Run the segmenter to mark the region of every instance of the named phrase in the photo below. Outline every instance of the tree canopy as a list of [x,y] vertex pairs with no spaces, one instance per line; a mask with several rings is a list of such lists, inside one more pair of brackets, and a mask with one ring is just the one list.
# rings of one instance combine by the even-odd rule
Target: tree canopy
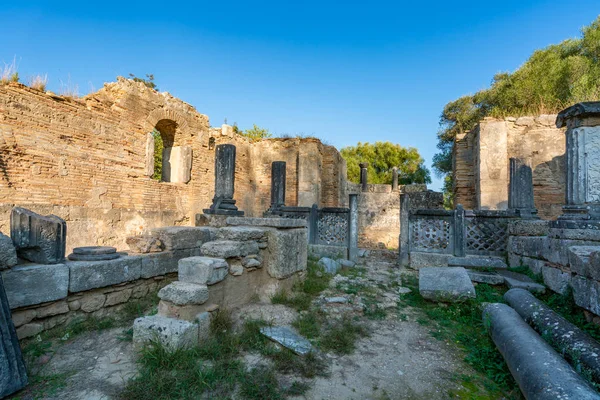
[[464,96],[447,104],[444,108],[440,117],[440,127],[438,133],[438,148],[440,152],[435,155],[433,161],[433,170],[440,176],[446,176],[445,185],[446,192],[451,190],[452,184],[450,173],[452,172],[452,145],[456,135],[473,129],[482,118],[488,116],[496,117],[534,115],[557,112],[575,103],[600,99],[600,16],[592,24],[582,30],[582,37],[578,39],[570,39],[534,52],[522,66],[512,73],[499,73],[494,76],[490,88],[478,92],[473,95]]
[[272,137],[272,135],[268,129],[262,128],[254,124],[252,128],[241,132],[235,123],[233,127],[234,132],[241,134],[243,136],[247,137],[253,141],[257,141],[263,139]]
[[359,142],[356,146],[343,147],[340,152],[342,156],[347,162],[347,172],[348,180],[356,183],[360,183],[360,170],[359,163],[364,162],[369,162],[368,177],[369,183],[382,184],[391,184],[392,180],[392,168],[397,166],[399,175],[399,184],[422,183],[431,183],[430,172],[424,165],[424,161],[416,148],[404,148],[398,144],[394,144],[390,142],[363,143]]

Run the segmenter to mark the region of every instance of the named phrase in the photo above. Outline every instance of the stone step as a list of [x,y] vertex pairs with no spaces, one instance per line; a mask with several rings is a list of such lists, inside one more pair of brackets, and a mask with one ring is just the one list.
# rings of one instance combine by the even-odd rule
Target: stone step
[[507,265],[504,260],[498,257],[477,257],[470,256],[466,257],[450,257],[448,260],[448,266],[455,267],[463,267],[473,269],[507,269]]
[[505,283],[505,280],[503,276],[497,273],[493,272],[489,272],[474,270],[467,269],[467,272],[472,282],[483,283],[493,285],[501,285]]
[[503,276],[506,284],[510,289],[514,288],[518,288],[527,290],[533,293],[545,293],[545,286],[541,284],[537,283],[532,279],[526,275],[510,271],[501,270],[497,272]]
[[475,289],[466,270],[461,267],[427,267],[419,269],[419,291],[422,297],[431,301],[444,302],[458,302],[477,297]]
[[236,257],[244,257],[251,254],[259,254],[259,247],[257,242],[253,241],[244,241],[244,242],[225,240],[218,240],[216,241],[208,242],[202,245],[201,249],[202,255],[210,257],[221,258],[226,259]]
[[600,398],[597,392],[547,343],[521,318],[517,312],[506,304],[492,303],[484,307],[483,318],[490,330],[492,339],[505,360],[512,374],[519,386],[525,398],[542,400],[561,399],[596,400]]
[[177,305],[197,305],[205,303],[209,297],[209,292],[207,286],[184,282],[176,281],[164,287],[158,292],[158,297],[161,299]]

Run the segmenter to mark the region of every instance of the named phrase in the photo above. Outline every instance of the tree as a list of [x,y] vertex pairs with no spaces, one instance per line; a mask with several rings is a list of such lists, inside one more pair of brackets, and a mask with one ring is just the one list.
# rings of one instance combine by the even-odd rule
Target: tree
[[[245,131],[241,131],[240,134],[243,136],[247,137],[253,141],[257,141],[265,138],[269,138],[273,136],[272,135],[268,130],[268,129],[261,128],[255,124],[254,123],[252,128]],[[237,130],[239,133],[239,129],[237,129],[237,125],[233,125],[235,126],[234,131]]]
[[161,181],[162,177],[163,158],[163,154],[164,145],[162,136],[160,132],[155,128],[152,133],[154,140],[154,173],[152,179],[159,181]]
[[356,183],[360,183],[360,170],[359,163],[364,162],[369,162],[369,182],[377,184],[392,184],[392,168],[397,166],[399,175],[399,184],[422,183],[431,183],[430,172],[424,165],[424,161],[416,148],[404,148],[398,144],[394,144],[390,142],[363,143],[359,142],[356,146],[350,146],[341,149],[341,154],[347,163],[347,172],[348,180]]
[[129,75],[130,79],[131,79],[136,82],[141,82],[147,87],[158,91],[159,90],[154,81],[154,75],[152,74],[146,74],[146,79],[138,77],[131,73]]

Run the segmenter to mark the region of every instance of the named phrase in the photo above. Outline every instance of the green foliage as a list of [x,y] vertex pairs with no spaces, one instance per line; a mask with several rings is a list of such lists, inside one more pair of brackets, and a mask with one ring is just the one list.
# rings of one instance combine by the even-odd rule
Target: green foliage
[[[499,117],[533,115],[556,112],[576,102],[600,100],[600,16],[591,25],[583,29],[581,39],[570,39],[534,52],[526,62],[513,73],[499,73],[494,76],[490,88],[462,97],[447,104],[440,117],[440,128],[437,135],[439,153],[434,156],[433,163],[434,171],[440,176],[446,175],[452,172],[452,145],[456,135],[472,130],[481,119],[487,116]],[[452,187],[446,186],[445,191]]]
[[356,183],[360,183],[360,170],[359,163],[364,162],[369,163],[368,174],[368,179],[369,183],[380,184],[391,184],[392,180],[392,168],[397,166],[398,170],[400,184],[420,183],[431,183],[430,171],[424,166],[424,161],[416,148],[405,148],[399,145],[389,142],[363,143],[359,142],[356,146],[350,146],[341,149],[340,153],[347,163],[347,175],[349,180]]
[[234,125],[234,132],[240,133],[243,136],[247,137],[253,141],[258,141],[263,139],[272,137],[272,135],[267,129],[261,128],[255,124],[253,124],[253,127],[247,130],[243,131],[238,130],[237,125]]
[[356,342],[359,338],[367,335],[367,330],[361,325],[345,317],[341,322],[335,324],[324,333],[320,340],[320,347],[326,351],[331,351],[339,355],[349,354],[354,351]]
[[142,78],[138,77],[131,73],[129,75],[130,79],[131,79],[136,82],[141,82],[147,87],[158,91],[159,90],[154,81],[154,75],[152,74],[146,74],[146,78]]
[[160,182],[162,178],[163,154],[164,144],[162,136],[160,132],[155,128],[152,133],[154,140],[154,173],[151,178]]

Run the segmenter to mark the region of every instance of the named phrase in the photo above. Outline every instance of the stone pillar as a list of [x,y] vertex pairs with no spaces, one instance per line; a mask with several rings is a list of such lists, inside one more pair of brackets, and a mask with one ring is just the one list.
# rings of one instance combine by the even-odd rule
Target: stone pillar
[[318,226],[318,208],[317,204],[313,204],[311,208],[309,217],[308,226],[308,238],[309,244],[317,244]]
[[537,218],[537,210],[534,204],[533,179],[531,166],[527,160],[516,158],[509,158],[510,168],[509,195],[509,209],[515,212],[520,218]]
[[369,165],[368,163],[361,163],[359,164],[360,168],[360,183],[362,186],[362,191],[364,192],[368,191],[368,174],[367,169]]
[[397,167],[393,167],[392,170],[392,191],[398,191],[398,169]]
[[286,179],[286,162],[280,161],[276,161],[272,163],[271,180],[271,200],[270,211],[274,211],[279,209],[285,205]]
[[28,380],[17,335],[12,319],[9,305],[1,275],[0,276],[0,398],[3,398],[23,388],[28,384]]
[[557,115],[556,125],[559,129],[566,126],[566,160],[565,164],[566,176],[566,204],[563,208],[563,215],[558,219],[565,220],[600,220],[600,102],[579,103],[564,110]]
[[459,203],[454,211],[454,256],[459,257],[466,257],[466,242],[465,219],[465,211],[462,205]]
[[401,266],[408,267],[410,262],[409,255],[410,255],[409,242],[409,222],[410,200],[408,193],[402,193],[400,196],[400,226],[399,249],[399,263]]
[[223,144],[216,147],[215,162],[215,193],[212,204],[209,209],[203,209],[205,214],[229,215],[238,216],[244,215],[243,211],[239,211],[235,205],[236,201],[233,198],[234,193],[235,171],[236,146],[228,144]]
[[356,262],[358,257],[358,194],[349,194],[349,217],[348,248],[348,256],[349,260]]

